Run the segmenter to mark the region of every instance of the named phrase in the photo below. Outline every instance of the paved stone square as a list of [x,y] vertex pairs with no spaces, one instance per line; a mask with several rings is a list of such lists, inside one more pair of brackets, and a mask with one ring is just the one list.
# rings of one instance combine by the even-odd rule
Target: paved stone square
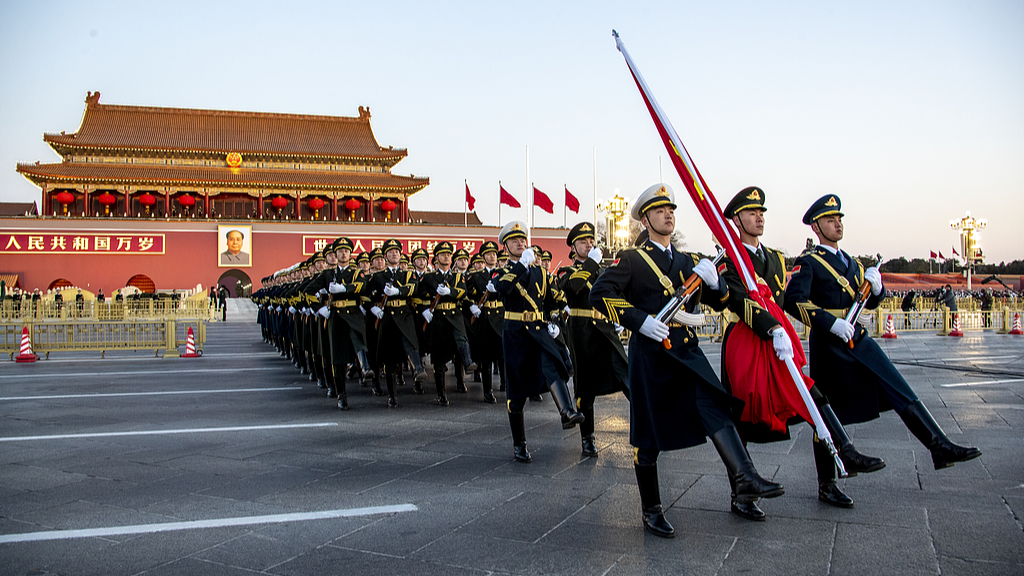
[[[917,333],[880,341],[953,441],[982,448],[982,458],[935,472],[929,454],[892,413],[848,429],[860,451],[886,459],[883,471],[839,481],[857,505],[848,511],[818,503],[809,426],[797,426],[792,441],[749,447],[760,473],[786,485],[786,496],[761,503],[769,520],[751,523],[729,513],[729,487],[724,467],[711,445],[661,455],[661,494],[678,537],[667,541],[643,533],[628,438],[628,406],[622,397],[602,397],[596,404],[599,459],[581,459],[578,431],[562,431],[551,400],[527,405],[526,418],[533,464],[514,464],[505,406],[483,404],[480,385],[470,382],[469,394],[450,393],[451,407],[434,406],[431,394],[413,395],[411,384],[399,389],[400,408],[388,409],[384,400],[349,382],[351,411],[344,412],[262,340],[247,302],[232,301],[228,322],[210,325],[202,359],[160,359],[146,354],[58,354],[34,364],[0,363],[0,575],[145,575],[474,574],[835,574],[1024,574],[1024,337],[974,333],[959,339]],[[701,344],[717,371],[720,346]]]

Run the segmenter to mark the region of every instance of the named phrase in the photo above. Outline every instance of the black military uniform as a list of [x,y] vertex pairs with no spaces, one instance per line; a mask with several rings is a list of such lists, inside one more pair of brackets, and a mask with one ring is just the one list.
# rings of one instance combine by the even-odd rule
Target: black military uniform
[[[515,262],[510,261],[508,268],[491,285],[504,303],[503,347],[507,371],[507,403],[516,461],[529,463],[532,459],[526,445],[523,409],[528,398],[550,390],[558,409],[565,429],[573,427],[583,421],[584,417],[575,410],[567,385],[570,374],[568,350],[556,340],[559,332],[547,322],[561,310],[555,299],[556,289],[550,285],[548,272],[531,264],[537,257],[528,247]],[[508,241],[527,238],[525,225],[520,222],[510,222],[499,232],[499,240],[508,248]]]
[[[728,307],[755,335],[768,342],[773,342],[773,330],[780,330],[784,319],[778,319],[751,298],[734,262],[727,258],[719,267],[722,276],[729,286],[730,296]],[[886,464],[880,459],[862,455],[856,450],[842,425],[832,411],[827,399],[815,385],[809,391],[835,442],[847,472],[852,475],[880,470]],[[759,243],[756,247],[743,244],[749,254],[756,282],[766,285],[779,308],[783,307],[786,273],[784,254]],[[841,491],[836,483],[837,471],[831,452],[815,435],[812,444],[818,479],[818,499],[836,507],[853,507],[853,500]],[[732,219],[749,210],[765,212],[765,194],[759,187],[748,187],[736,194],[723,211],[726,219]],[[774,431],[767,424],[739,421],[737,427],[744,442],[767,443],[791,438],[788,430]],[[731,323],[725,331],[721,359],[722,384],[733,394],[726,351],[729,347],[730,337],[737,325]],[[765,514],[752,502],[747,503],[733,499],[731,510],[744,518],[763,521]],[[755,237],[761,235],[746,230],[741,220],[737,225],[745,234]],[[788,424],[800,422],[802,418],[794,417]],[[766,374],[761,382],[768,382]]]
[[[413,268],[411,271],[418,284],[429,271],[426,267],[426,264],[430,258],[426,250],[422,248],[417,248],[412,252],[411,257]],[[426,334],[426,328],[423,323],[416,321],[417,348],[420,353],[421,363],[426,364],[426,354],[428,354],[430,349],[430,344]],[[420,314],[429,307],[431,300],[424,301],[417,293],[410,300],[413,310],[418,314]],[[413,385],[415,393],[423,394],[421,385],[417,383]],[[422,259],[423,270],[416,267],[417,259]]]
[[[428,304],[420,314],[425,321],[416,320],[421,325],[428,324],[427,336],[437,395],[438,404],[446,407],[449,403],[446,394],[445,380],[446,364],[461,357],[462,362],[454,362],[457,380],[462,381],[461,363],[472,364],[464,320],[460,308],[466,292],[464,275],[452,269],[450,263],[446,266],[438,266],[433,272],[426,274],[419,280],[417,293],[420,300]],[[443,254],[453,255],[453,245],[449,242],[443,241],[435,245],[433,255],[436,260]],[[463,383],[462,390],[466,389]]]
[[[791,280],[785,294],[785,310],[810,326],[810,374],[823,393],[828,396],[840,421],[847,425],[876,419],[881,411],[895,409],[912,433],[931,451],[935,468],[940,469],[981,455],[981,450],[954,445],[946,436],[905,380],[878,345],[857,322],[853,323],[853,348],[833,332],[855,302],[856,289],[865,281],[865,271],[862,264],[841,250],[831,250],[822,244],[802,254],[796,261]],[[826,195],[815,202],[803,217],[803,222],[811,226],[825,216],[842,217],[840,199],[834,195]],[[879,285],[880,290],[868,298],[865,309],[876,309],[885,295],[884,286]]]
[[[372,305],[372,299],[368,289],[364,289],[361,299],[361,304],[364,315],[364,320],[366,339],[368,349],[367,354],[374,375],[372,379],[372,392],[374,396],[383,396],[384,393],[379,382],[383,372],[383,367],[378,353],[379,341],[378,318],[369,312]],[[371,279],[379,271],[374,265],[374,261],[384,262],[384,252],[378,247],[368,252],[361,253],[356,263],[361,266],[364,260],[369,270],[363,273]]]
[[580,428],[583,456],[596,457],[594,405],[596,397],[621,392],[629,398],[627,357],[619,336],[621,329],[601,313],[593,309],[589,299],[591,288],[602,272],[600,265],[602,255],[600,249],[594,248],[591,257],[577,253],[573,247],[578,240],[595,239],[595,226],[588,222],[582,222],[571,228],[565,243],[571,248],[570,257],[575,258],[574,264],[563,268],[559,271],[558,285],[567,302],[566,339],[574,367],[573,386],[578,410],[586,417]]
[[[427,377],[423,370],[415,344],[416,340],[415,320],[422,317],[415,315],[409,299],[416,292],[417,283],[411,271],[402,271],[394,264],[389,262],[387,268],[374,274],[370,280],[368,287],[372,305],[371,311],[375,317],[381,320],[378,330],[378,363],[383,366],[389,395],[388,406],[397,408],[398,404],[395,387],[398,375],[407,358],[412,361],[416,372],[415,380],[422,381]],[[392,250],[402,251],[401,243],[395,239],[388,239],[381,248],[385,255]]]
[[[504,305],[497,293],[488,291],[487,284],[496,282],[498,277],[504,273],[504,269],[497,267],[498,245],[492,241],[482,243],[478,254],[485,259],[485,265],[483,269],[470,275],[467,280],[467,288],[470,314],[474,317],[469,322],[471,334],[471,343],[475,345],[473,354],[479,365],[485,402],[492,403],[496,402],[493,393],[493,368],[497,367],[499,376],[499,390],[504,391],[506,387],[506,374],[502,341],[504,326]],[[486,258],[492,259],[492,266],[486,266]]]
[[[696,333],[688,326],[672,320],[666,325],[653,318],[670,300],[674,292],[697,270],[714,276],[715,287],[702,285],[685,307],[691,314],[700,302],[716,310],[724,309],[729,296],[728,284],[721,280],[709,261],[698,266],[696,257],[669,246],[660,246],[649,238],[636,248],[623,250],[612,264],[597,280],[589,294],[593,308],[632,332],[628,348],[630,393],[630,442],[635,448],[634,466],[643,509],[643,522],[646,529],[659,536],[674,537],[674,530],[665,518],[661,505],[656,463],[660,451],[679,449],[702,444],[710,437],[724,462],[733,484],[733,497],[750,501],[759,497],[774,497],[783,494],[783,487],[760,477],[749,458],[732,422],[733,413],[738,414],[743,403],[726,392],[699,347]],[[633,206],[632,215],[637,221],[649,217],[648,212],[665,207],[675,209],[674,194],[668,185],[656,184],[644,192]],[[671,348],[666,348],[659,334],[666,334]]]

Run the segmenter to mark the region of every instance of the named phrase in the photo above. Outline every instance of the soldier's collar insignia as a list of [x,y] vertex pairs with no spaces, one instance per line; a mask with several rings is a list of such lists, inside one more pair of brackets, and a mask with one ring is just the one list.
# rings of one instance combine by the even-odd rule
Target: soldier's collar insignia
[[667,189],[665,186],[661,186],[654,194],[654,196],[665,197],[669,197],[669,194]]
[[824,205],[826,206],[833,207],[838,205],[838,203],[835,197],[833,196],[831,197],[830,197],[828,201],[826,201]]

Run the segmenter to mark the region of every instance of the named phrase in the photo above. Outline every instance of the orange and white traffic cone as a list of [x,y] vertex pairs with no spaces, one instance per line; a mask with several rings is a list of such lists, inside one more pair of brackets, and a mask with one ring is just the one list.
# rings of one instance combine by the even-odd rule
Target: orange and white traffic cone
[[892,314],[889,314],[885,323],[884,334],[883,332],[882,338],[887,339],[897,339],[897,336],[895,330],[894,322]]
[[23,327],[22,341],[19,355],[15,357],[16,362],[21,363],[35,362],[38,360],[38,356],[33,353],[28,326]]
[[186,346],[185,353],[180,357],[185,358],[196,358],[202,356],[196,352],[194,332],[192,327],[189,327],[187,333]]
[[1011,331],[1010,330],[1009,334],[1014,335],[1024,335],[1024,330],[1022,330],[1022,326],[1021,322],[1020,313],[1015,313]]
[[960,320],[958,314],[954,314],[953,328],[948,335],[952,337],[963,337],[964,335],[961,326]]

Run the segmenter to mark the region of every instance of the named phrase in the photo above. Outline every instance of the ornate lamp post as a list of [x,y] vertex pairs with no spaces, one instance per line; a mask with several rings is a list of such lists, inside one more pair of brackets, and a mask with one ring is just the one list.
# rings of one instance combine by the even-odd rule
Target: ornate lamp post
[[977,238],[973,232],[983,230],[987,225],[987,221],[983,219],[976,219],[971,216],[969,210],[965,217],[959,220],[951,220],[950,225],[952,229],[959,231],[961,239],[961,250],[966,263],[967,281],[967,288],[970,293],[972,286],[972,275],[975,261],[980,262],[982,258],[980,249],[977,245]]
[[612,198],[606,201],[600,201],[597,205],[597,210],[605,213],[608,246],[614,252],[629,245],[629,221],[630,203],[629,199],[616,193]]

